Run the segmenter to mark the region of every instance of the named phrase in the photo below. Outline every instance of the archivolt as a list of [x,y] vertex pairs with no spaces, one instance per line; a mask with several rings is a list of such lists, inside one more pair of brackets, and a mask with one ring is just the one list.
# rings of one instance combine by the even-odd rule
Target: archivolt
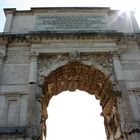
[[[70,62],[67,64],[57,69],[51,73],[48,77],[44,77],[43,91],[42,102],[42,119],[46,121],[47,116],[46,109],[51,98],[51,97],[60,93],[67,90],[71,91],[75,91],[77,89],[84,91],[85,91],[90,94],[95,96],[100,102],[103,111],[102,115],[104,116],[106,132],[108,137],[109,137],[113,134],[114,136],[115,134],[120,127],[118,111],[117,110],[117,102],[116,104],[117,99],[112,93],[112,86],[111,82],[107,76],[103,73],[94,67],[85,65],[80,63],[81,62],[74,61],[76,62]],[[118,140],[118,139],[119,138],[115,139]],[[46,131],[45,129],[44,132]]]

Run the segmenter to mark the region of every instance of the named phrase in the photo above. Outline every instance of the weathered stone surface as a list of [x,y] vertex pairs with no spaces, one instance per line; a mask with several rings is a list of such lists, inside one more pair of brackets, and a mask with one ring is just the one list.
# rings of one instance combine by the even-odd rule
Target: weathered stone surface
[[63,91],[67,90],[74,91],[78,89],[85,91],[95,96],[99,101],[102,108],[102,112],[101,114],[104,118],[104,124],[108,140],[138,140],[140,136],[140,127],[139,123],[140,119],[140,71],[140,52],[139,48],[140,40],[140,34],[134,32],[139,31],[134,15],[130,13],[131,20],[128,20],[127,15],[124,13],[118,18],[118,11],[111,10],[108,8],[32,8],[31,10],[25,11],[18,11],[15,9],[6,9],[5,12],[7,16],[4,33],[0,34],[0,140],[42,140],[43,134],[46,135],[46,126],[45,122],[48,117],[47,108],[52,96],[56,95]]
[[69,31],[67,32],[76,31],[83,31],[90,32],[92,30],[101,30],[106,29],[107,31],[106,24],[107,26],[107,22],[105,18],[105,15],[97,14],[87,15],[89,14],[83,15],[76,15],[72,14],[70,15],[66,15],[62,14],[60,15],[56,14],[58,15],[47,15],[41,16],[41,15],[36,17],[36,24],[37,30],[42,31],[46,30],[47,31],[62,31],[64,32]]
[[29,65],[27,64],[7,64],[3,65],[3,75],[1,77],[1,84],[6,85],[19,85],[26,84],[28,83],[29,75]]

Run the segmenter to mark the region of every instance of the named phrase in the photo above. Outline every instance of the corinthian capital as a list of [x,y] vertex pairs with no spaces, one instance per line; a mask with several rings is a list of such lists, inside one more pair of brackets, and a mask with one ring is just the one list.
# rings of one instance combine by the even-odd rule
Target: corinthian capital
[[119,49],[117,50],[112,52],[113,56],[118,57],[120,56],[121,52],[121,50]]
[[30,55],[31,60],[37,59],[37,58],[39,54],[38,52],[31,52]]
[[113,59],[119,59],[121,52],[121,50],[119,49],[110,53],[113,55]]

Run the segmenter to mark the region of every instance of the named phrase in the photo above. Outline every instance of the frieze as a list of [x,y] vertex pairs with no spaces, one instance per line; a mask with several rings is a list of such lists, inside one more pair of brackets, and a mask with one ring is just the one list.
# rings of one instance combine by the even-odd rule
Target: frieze
[[66,33],[48,32],[40,32],[34,31],[36,32],[30,32],[26,34],[21,34],[23,33],[17,34],[8,34],[4,33],[0,34],[0,44],[24,44],[22,45],[26,44],[30,45],[30,43],[37,42],[35,43],[40,43],[44,41],[46,41],[50,39],[57,40],[66,40],[70,39],[75,40],[75,39],[77,40],[81,39],[82,40],[92,39],[93,40],[112,40],[118,43],[125,43],[127,44],[132,42],[136,42],[140,41],[140,35],[138,34],[135,35],[133,34],[128,35],[128,34],[117,33],[104,31],[105,32],[84,33],[77,32],[75,33]]
[[91,54],[83,55],[79,58],[82,58],[80,59],[86,61],[90,61],[94,64],[92,65],[97,64],[101,66],[106,70],[107,70],[110,76],[112,73],[112,67],[113,69],[112,61],[113,63],[112,59],[112,55],[109,53],[106,53],[102,54]]

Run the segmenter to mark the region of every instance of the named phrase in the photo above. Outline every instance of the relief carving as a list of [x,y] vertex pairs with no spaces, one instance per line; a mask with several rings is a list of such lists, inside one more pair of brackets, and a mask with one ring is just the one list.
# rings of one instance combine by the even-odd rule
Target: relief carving
[[[120,124],[120,117],[117,108],[117,98],[113,93],[112,89],[112,85],[109,79],[101,72],[97,69],[93,67],[85,65],[80,62],[76,61],[72,61],[65,65],[54,71],[48,76],[44,77],[43,90],[44,97],[42,99],[42,113],[41,126],[43,134],[46,135],[46,129],[45,120],[47,119],[48,115],[46,109],[48,104],[51,97],[60,93],[63,91],[68,90],[73,91],[77,89],[84,91],[92,95],[95,95],[96,98],[99,99],[103,110],[104,122],[105,127],[107,135],[109,139],[113,136],[113,140],[121,140],[122,138],[122,134]],[[104,61],[104,58],[100,60]]]
[[31,52],[30,55],[31,60],[35,60],[34,59],[36,60],[39,55],[39,53],[37,52]]
[[110,136],[114,138],[114,140],[120,140],[121,137],[122,139],[122,135],[120,123],[120,118],[116,105],[114,104],[112,108],[111,106],[110,113],[108,114],[104,114],[103,112],[104,116],[104,122],[106,133],[108,138],[110,138]]
[[42,136],[43,134],[46,138],[46,120],[48,117],[47,109],[46,98],[43,96],[42,95],[41,104],[42,109],[41,114],[41,118],[40,125]]
[[90,61],[94,64],[95,63],[96,65],[96,63],[101,66],[106,70],[107,70],[109,74],[112,74],[112,66],[113,68],[112,61],[112,54],[108,53],[103,53],[105,54],[89,54],[81,56],[81,59],[87,61],[89,60]]
[[51,71],[51,67],[52,67],[56,64],[58,64],[59,66],[59,64],[64,62],[64,64],[67,59],[68,61],[68,56],[64,54],[65,55],[60,55],[49,57],[51,56],[40,56],[38,62],[38,68],[39,66],[38,73],[38,84],[41,85],[43,84],[44,77],[46,73],[47,72]]
[[68,63],[69,61],[90,62],[90,65],[98,65],[102,67],[103,69],[107,71],[109,75],[112,75],[113,73],[112,55],[113,54],[91,54],[83,55],[79,53],[76,50],[76,52],[68,54],[65,54],[61,55],[63,54],[52,56],[39,56],[38,67],[39,67],[38,70],[38,84],[41,85],[43,84],[44,76],[45,76],[61,66],[62,66]]

